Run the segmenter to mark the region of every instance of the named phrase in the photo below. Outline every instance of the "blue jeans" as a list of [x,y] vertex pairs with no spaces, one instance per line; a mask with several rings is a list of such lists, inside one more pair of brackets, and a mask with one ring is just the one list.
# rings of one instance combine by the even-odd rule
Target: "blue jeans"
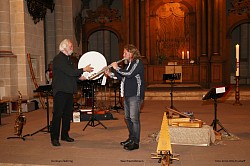
[[141,102],[140,97],[134,96],[130,97],[124,97],[124,106],[125,120],[129,133],[129,137],[134,143],[139,144],[140,140],[140,112]]

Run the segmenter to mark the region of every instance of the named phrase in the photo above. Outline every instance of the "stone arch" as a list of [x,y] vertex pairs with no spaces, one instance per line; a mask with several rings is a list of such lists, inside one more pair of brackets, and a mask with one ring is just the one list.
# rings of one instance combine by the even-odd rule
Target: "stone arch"
[[122,40],[122,36],[120,32],[113,28],[108,26],[101,26],[93,28],[87,32],[86,33],[86,38],[88,39],[92,33],[93,33],[100,30],[105,30],[113,32],[118,38],[118,41],[121,42]]
[[[84,39],[82,43],[83,43],[83,52],[89,51],[88,50],[88,43],[90,36],[96,32],[101,31],[108,31],[113,34],[117,37],[117,42],[118,47],[116,51],[115,52],[119,55],[116,57],[113,56],[115,55],[110,55],[105,58],[110,57],[107,59],[111,61],[115,59],[117,59],[116,60],[121,58],[122,57],[123,47],[123,37],[121,32],[121,28],[116,28],[121,26],[118,25],[120,24],[114,23],[117,26],[102,26],[104,25],[95,26],[91,25],[93,26],[89,28],[87,28],[88,30],[84,32],[84,36],[83,39]],[[91,26],[90,24],[89,26]],[[112,51],[114,51],[113,49]]]
[[225,34],[227,34],[227,38],[232,38],[232,36],[231,36],[234,29],[242,24],[246,23],[250,23],[250,20],[248,19],[244,19],[240,20],[237,20],[239,21],[235,22],[227,29],[227,33]]
[[[235,44],[233,40],[233,31],[237,29],[239,27],[244,24],[249,24],[250,22],[250,21],[245,13],[245,15],[241,15],[239,16],[235,15],[231,15],[227,18],[228,24],[229,25],[226,32],[227,44],[227,48],[231,48],[226,50],[228,57],[228,69],[230,69],[230,83],[235,83],[235,79],[234,78],[235,72],[232,71],[236,68],[234,51],[232,46]],[[240,84],[249,84],[250,82],[250,76],[248,72],[245,71],[248,71],[250,67],[249,65],[250,61],[245,58],[242,59],[244,59],[243,62],[241,57],[240,59],[240,74],[241,78],[240,80]],[[248,55],[249,57],[249,51],[248,54],[241,53],[241,51],[240,50],[240,55]],[[243,43],[239,44],[241,45],[243,44],[244,46],[244,41]],[[245,49],[244,51],[246,51]]]

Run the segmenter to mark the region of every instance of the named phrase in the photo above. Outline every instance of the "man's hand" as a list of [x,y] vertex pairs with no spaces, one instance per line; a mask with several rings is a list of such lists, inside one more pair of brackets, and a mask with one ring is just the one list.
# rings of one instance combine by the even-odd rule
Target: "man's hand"
[[111,66],[116,70],[118,67],[118,66],[117,62],[113,62],[112,64],[111,62]]
[[90,72],[92,72],[94,68],[90,66],[92,65],[90,64],[83,68],[83,71]]
[[87,78],[81,75],[79,78],[79,80],[83,81],[87,79]]
[[109,75],[110,71],[108,67],[106,66],[101,70],[104,70],[104,74],[107,75]]

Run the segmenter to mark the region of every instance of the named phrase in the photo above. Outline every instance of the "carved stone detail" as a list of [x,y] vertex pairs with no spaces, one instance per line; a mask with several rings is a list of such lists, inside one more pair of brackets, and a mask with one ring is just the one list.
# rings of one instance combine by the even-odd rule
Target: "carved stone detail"
[[232,9],[229,10],[229,13],[242,15],[243,14],[245,13],[249,15],[250,13],[250,0],[232,0],[231,5],[232,5]]
[[106,5],[102,5],[98,7],[96,11],[88,10],[86,11],[87,15],[87,17],[85,17],[85,23],[97,23],[104,24],[108,22],[121,21],[121,16],[119,16],[119,10],[115,9],[109,9]]

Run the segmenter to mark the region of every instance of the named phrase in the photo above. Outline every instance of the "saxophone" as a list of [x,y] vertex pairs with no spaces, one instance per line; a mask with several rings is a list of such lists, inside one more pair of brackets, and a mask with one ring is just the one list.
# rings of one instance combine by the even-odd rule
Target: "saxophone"
[[14,133],[19,136],[22,136],[23,125],[27,124],[26,123],[26,117],[23,115],[22,110],[21,103],[22,105],[22,93],[21,95],[20,91],[18,91],[19,95],[18,102],[18,106],[17,110],[18,108],[17,117],[15,121],[14,132]]

